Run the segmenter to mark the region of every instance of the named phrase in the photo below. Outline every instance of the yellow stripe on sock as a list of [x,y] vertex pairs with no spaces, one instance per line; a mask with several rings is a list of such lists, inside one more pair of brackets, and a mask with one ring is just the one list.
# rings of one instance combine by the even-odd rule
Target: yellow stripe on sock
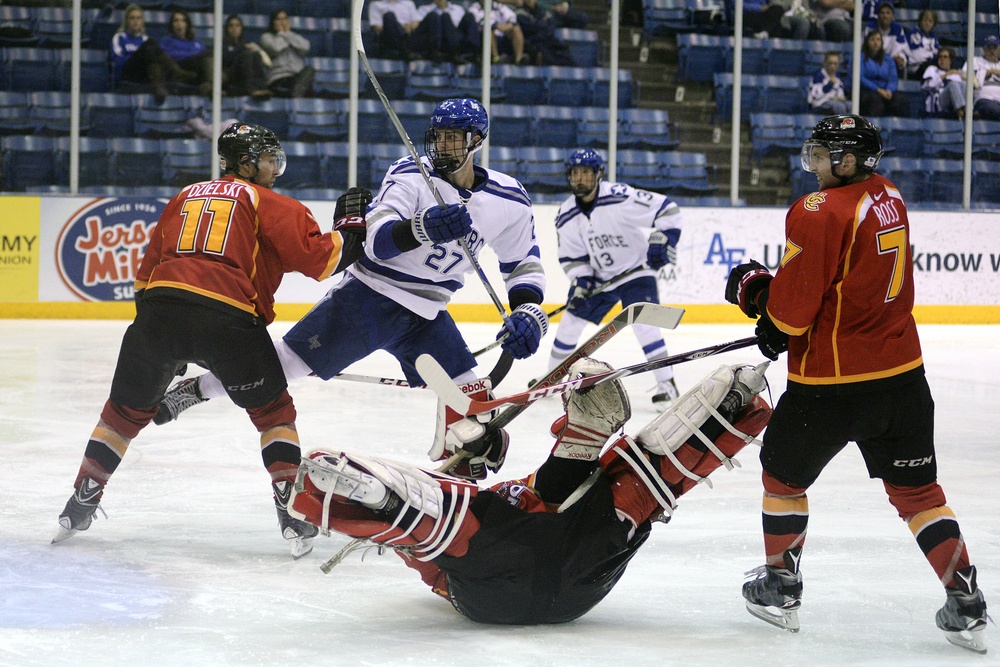
[[130,440],[119,433],[109,428],[98,425],[93,431],[90,439],[100,442],[117,452],[120,457],[123,457],[128,447]]
[[778,497],[764,495],[762,503],[762,510],[764,514],[773,515],[785,515],[796,514],[807,515],[809,511],[807,498],[803,497],[796,498]]
[[956,518],[952,510],[947,506],[941,506],[917,513],[909,520],[908,525],[915,538],[925,527],[942,519],[948,519],[955,520]]

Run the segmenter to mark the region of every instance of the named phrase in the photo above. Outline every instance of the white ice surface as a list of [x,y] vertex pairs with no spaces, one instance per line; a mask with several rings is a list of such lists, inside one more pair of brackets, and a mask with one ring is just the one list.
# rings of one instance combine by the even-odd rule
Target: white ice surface
[[[1000,634],[994,624],[986,632],[991,654],[980,656],[949,645],[934,625],[934,613],[944,600],[940,585],[876,480],[870,480],[853,445],[833,462],[810,491],[810,532],[803,563],[805,594],[799,635],[779,631],[746,614],[739,591],[745,571],[762,563],[759,466],[753,446],[743,451],[741,470],[715,472],[715,489],[699,488],[684,497],[671,524],[656,529],[612,594],[592,612],[570,624],[547,627],[494,627],[472,624],[435,596],[394,555],[354,554],[326,576],[318,566],[348,541],[343,537],[319,538],[314,553],[295,563],[279,533],[256,434],[244,413],[223,399],[195,407],[173,424],[148,428],[135,440],[108,488],[103,504],[110,518],[58,546],[49,544],[90,434],[108,391],[125,322],[0,320],[0,665],[618,665],[797,666],[828,665],[999,665]],[[1000,606],[1000,523],[997,518],[1000,448],[996,439],[1000,385],[1000,327],[922,326],[924,356],[936,404],[940,480],[959,519],[989,603]],[[353,450],[424,464],[434,419],[434,398],[429,392],[353,382],[306,379],[292,384],[303,447]],[[539,465],[551,444],[546,428],[559,411],[558,402],[546,398],[511,424],[512,444],[503,476],[519,477]],[[750,335],[751,326],[683,325],[667,335],[668,348],[677,352]],[[761,361],[753,348],[677,367],[682,391],[722,363]],[[650,405],[651,375],[628,378],[635,414],[625,430],[635,433],[656,415]],[[518,391],[543,370],[552,334],[538,358],[517,363],[499,393]],[[618,366],[642,360],[634,337],[626,331],[596,355]],[[348,369],[351,373],[402,377],[393,359],[380,353]],[[491,342],[497,326],[462,324],[473,350]],[[783,361],[768,372],[775,399],[785,385]],[[289,326],[278,322],[271,329],[276,337]],[[487,353],[483,366],[490,369],[496,353]]]

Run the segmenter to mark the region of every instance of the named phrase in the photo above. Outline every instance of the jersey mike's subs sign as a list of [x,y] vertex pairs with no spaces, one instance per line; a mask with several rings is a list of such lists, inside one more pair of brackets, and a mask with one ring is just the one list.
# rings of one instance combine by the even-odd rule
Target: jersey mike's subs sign
[[78,297],[87,301],[127,301],[134,297],[133,283],[152,230],[166,202],[158,199],[108,198],[94,201],[81,208],[66,221],[59,234],[56,246],[56,266],[63,283]]

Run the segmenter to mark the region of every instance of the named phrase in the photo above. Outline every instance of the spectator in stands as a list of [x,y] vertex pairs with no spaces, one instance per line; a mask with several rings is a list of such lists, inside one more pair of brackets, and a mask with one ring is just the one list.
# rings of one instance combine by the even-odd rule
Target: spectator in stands
[[903,25],[895,21],[894,9],[891,0],[881,0],[877,6],[877,20],[866,23],[866,31],[877,30],[881,33],[883,50],[896,64],[898,74],[903,75],[907,62],[907,37]]
[[912,29],[907,33],[906,42],[906,70],[908,78],[922,79],[926,69],[935,63],[940,47],[940,42],[934,32],[937,21],[936,13],[929,9],[924,9],[919,15],[917,27]]
[[266,52],[256,43],[244,41],[244,26],[240,16],[233,14],[226,19],[222,56],[223,68],[223,90],[226,95],[235,96],[244,96],[249,95],[258,100],[270,99],[272,92],[266,86],[267,76],[271,61]]
[[907,99],[896,94],[898,87],[898,73],[896,64],[892,59],[887,57],[883,48],[882,35],[878,29],[868,32],[863,45],[860,72],[860,83],[861,87],[860,102],[861,114],[866,117],[891,116],[909,116],[909,111]]
[[466,12],[462,5],[444,0],[433,0],[433,2],[422,6],[417,9],[419,24],[413,33],[412,43],[421,55],[435,61],[465,64],[472,62],[475,54],[475,46],[465,37],[475,30],[475,18]]
[[306,65],[304,58],[311,48],[309,40],[303,36],[291,31],[289,14],[284,10],[278,9],[270,14],[269,28],[261,37],[261,45],[271,59],[272,63],[267,79],[267,86],[275,96],[298,98],[311,96],[315,70],[312,66]]
[[130,4],[125,9],[123,20],[118,30],[112,38],[110,45],[113,82],[116,84],[123,81],[132,83],[151,84],[155,98],[162,103],[169,93],[167,82],[196,83],[197,75],[182,69],[168,55],[157,42],[146,34],[143,9],[136,4]]
[[212,90],[213,68],[212,54],[198,38],[192,26],[189,14],[185,11],[172,11],[169,33],[160,40],[160,45],[163,49],[177,64],[181,69],[195,74],[200,94],[205,95],[210,95]]
[[410,45],[410,36],[420,23],[416,6],[413,0],[374,0],[369,3],[368,21],[376,38],[375,53],[382,58],[409,60],[416,57]]
[[955,59],[955,51],[949,47],[942,47],[937,53],[936,64],[928,66],[924,71],[922,83],[922,88],[927,94],[925,109],[929,115],[950,118],[964,119],[965,113],[966,89],[962,71],[954,68]]
[[556,27],[562,28],[585,29],[590,21],[588,15],[584,12],[571,9],[568,0],[537,0],[537,4],[542,10],[550,13],[552,20]]
[[820,114],[825,116],[834,115],[844,115],[850,113],[850,103],[847,99],[843,83],[837,74],[841,64],[841,54],[836,51],[830,51],[825,54],[822,68],[813,76],[807,98],[812,113]]
[[[781,29],[779,37],[801,40],[808,39],[813,32],[816,19],[814,12],[809,8],[806,0],[772,0],[773,3],[782,6],[784,13],[780,22]],[[815,31],[818,38],[820,28],[816,27]]]
[[854,6],[854,0],[812,0],[812,9],[816,17],[816,21],[820,29],[819,39],[840,42],[851,41],[853,37],[852,11]]
[[550,65],[571,66],[576,65],[567,44],[554,33],[560,26],[556,21],[554,13],[542,7],[538,0],[503,0],[515,10],[518,22],[525,37],[526,49],[535,65]]
[[[785,8],[768,0],[745,0],[743,7],[743,29],[745,35],[751,35],[758,39],[767,39],[771,37],[778,37],[781,26],[781,20],[785,12]],[[736,6],[732,0],[727,0],[727,6]],[[732,14],[732,8],[728,11]]]
[[[997,58],[1000,53],[1000,38],[996,35],[991,35],[986,38],[983,48],[983,56],[974,58],[975,88],[976,88],[974,110],[975,115],[984,120],[1000,120],[1000,63]],[[968,61],[963,68],[963,74],[967,71]]]
[[[521,65],[529,64],[530,60],[525,51],[525,40],[523,32],[518,23],[516,14],[508,5],[495,1],[492,5],[492,18],[493,30],[491,42],[491,59],[493,63],[512,62]],[[469,5],[467,12],[474,17],[476,26],[466,38],[471,42],[478,45],[481,50],[481,38],[485,14],[484,9],[478,0]]]

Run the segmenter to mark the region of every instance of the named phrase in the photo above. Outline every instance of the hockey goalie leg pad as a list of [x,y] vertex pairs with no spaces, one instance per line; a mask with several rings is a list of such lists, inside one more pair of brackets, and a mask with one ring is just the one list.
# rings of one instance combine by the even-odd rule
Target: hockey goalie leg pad
[[[552,451],[552,457],[592,461],[599,459],[601,450],[609,437],[631,418],[630,402],[620,379],[592,386],[584,391],[569,391],[563,396],[565,413],[552,424],[551,431],[557,439]],[[613,370],[609,364],[589,358],[583,358],[571,365],[568,373],[570,378],[588,376]]]
[[601,457],[600,463],[612,481],[612,493],[616,510],[627,517],[635,526],[662,513],[669,518],[677,504],[677,498],[659,474],[658,457],[651,455],[629,436],[623,436],[613,443]]
[[320,527],[407,551],[419,560],[428,561],[440,555],[462,556],[468,550],[468,540],[478,529],[478,521],[468,508],[479,490],[475,485],[453,477],[386,460],[338,453],[315,452],[300,465],[291,506],[292,514]]

